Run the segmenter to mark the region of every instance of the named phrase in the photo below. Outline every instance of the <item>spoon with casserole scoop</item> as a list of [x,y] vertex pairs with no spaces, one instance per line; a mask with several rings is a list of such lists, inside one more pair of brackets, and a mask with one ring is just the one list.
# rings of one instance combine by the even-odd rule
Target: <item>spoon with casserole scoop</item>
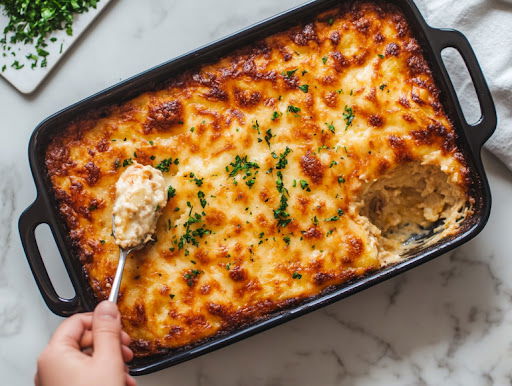
[[156,224],[167,202],[165,181],[161,172],[151,166],[144,166],[135,162],[121,174],[116,184],[116,198],[113,209],[112,224],[112,232],[116,243],[120,249],[120,257],[108,300],[116,303],[118,296],[124,268],[127,256],[133,251],[141,249],[145,246],[147,242],[151,241],[156,230]]

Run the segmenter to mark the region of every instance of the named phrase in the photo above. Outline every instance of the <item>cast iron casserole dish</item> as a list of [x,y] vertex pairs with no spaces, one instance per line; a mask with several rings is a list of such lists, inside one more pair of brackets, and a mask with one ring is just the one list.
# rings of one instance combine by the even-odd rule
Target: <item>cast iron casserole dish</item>
[[[475,199],[474,212],[470,222],[454,237],[420,251],[415,251],[405,261],[345,284],[333,291],[321,294],[293,308],[274,314],[263,320],[235,331],[211,338],[198,346],[179,349],[168,354],[150,357],[137,358],[130,364],[132,374],[144,374],[173,365],[211,351],[331,303],[386,279],[440,255],[467,241],[481,231],[489,216],[491,201],[489,188],[480,158],[481,146],[494,130],[496,125],[496,114],[491,96],[475,56],[467,40],[458,31],[433,29],[426,24],[411,0],[404,0],[396,2],[406,17],[428,61],[437,85],[441,92],[441,101],[458,134],[458,146],[463,152],[469,165],[472,183],[470,194]],[[65,227],[59,217],[57,207],[44,166],[44,154],[50,140],[61,132],[68,122],[83,112],[127,100],[147,90],[151,90],[164,80],[188,67],[211,61],[246,44],[306,20],[310,17],[339,3],[332,0],[319,0],[296,8],[207,46],[177,58],[136,76],[73,105],[43,121],[35,130],[29,143],[29,160],[38,191],[37,200],[20,216],[19,227],[23,245],[36,282],[47,305],[55,313],[62,316],[93,310],[96,301],[89,285],[82,273],[81,264],[72,254]],[[452,85],[440,56],[442,50],[447,47],[454,47],[460,52],[468,68],[477,92],[482,115],[477,123],[470,125],[465,120]],[[54,290],[37,247],[34,231],[40,223],[47,223],[51,228],[76,293],[73,299],[63,299]]]

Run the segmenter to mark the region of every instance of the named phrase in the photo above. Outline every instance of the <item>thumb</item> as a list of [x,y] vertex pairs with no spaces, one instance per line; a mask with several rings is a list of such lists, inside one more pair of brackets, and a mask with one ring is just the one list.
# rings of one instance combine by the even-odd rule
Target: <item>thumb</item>
[[112,302],[108,301],[103,301],[94,309],[92,331],[93,329],[93,335],[94,357],[103,358],[111,361],[113,360],[123,362],[122,358],[121,343],[121,328],[120,315],[116,305]]

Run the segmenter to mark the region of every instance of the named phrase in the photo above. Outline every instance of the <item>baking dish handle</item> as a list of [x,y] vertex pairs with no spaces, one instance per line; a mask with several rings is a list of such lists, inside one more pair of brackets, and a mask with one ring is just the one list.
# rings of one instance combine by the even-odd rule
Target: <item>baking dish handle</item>
[[[461,32],[451,29],[438,29],[430,28],[431,42],[436,45],[436,54],[446,79],[450,79],[441,57],[441,51],[446,48],[450,47],[456,49],[460,54],[464,61],[473,82],[479,103],[481,115],[477,122],[473,124],[469,124],[465,118],[457,98],[455,98],[457,112],[463,119],[464,128],[470,146],[473,153],[478,156],[482,146],[493,133],[496,128],[497,120],[495,106],[488,86],[475,54],[468,40]],[[449,85],[454,96],[457,96],[450,80]]]
[[60,316],[69,316],[76,313],[84,311],[81,303],[76,295],[70,299],[62,298],[57,294],[49,276],[38,247],[35,235],[35,230],[38,225],[45,223],[49,226],[55,238],[55,233],[53,227],[47,219],[45,210],[40,195],[32,205],[31,205],[21,214],[18,225],[22,243],[29,264],[36,283],[45,302],[52,312]]

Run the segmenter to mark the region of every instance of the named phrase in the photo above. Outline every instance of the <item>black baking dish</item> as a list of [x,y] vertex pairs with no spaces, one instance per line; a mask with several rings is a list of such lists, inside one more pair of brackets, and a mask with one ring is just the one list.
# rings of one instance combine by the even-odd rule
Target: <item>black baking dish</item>
[[[187,360],[227,345],[336,301],[394,276],[442,254],[464,243],[479,233],[487,222],[491,205],[491,195],[480,157],[480,151],[483,144],[495,129],[497,121],[495,109],[491,95],[474,53],[467,39],[459,31],[432,28],[427,25],[412,0],[395,0],[395,4],[403,11],[428,60],[438,87],[441,91],[441,100],[458,134],[459,145],[468,161],[472,176],[471,194],[475,199],[475,213],[471,220],[457,236],[415,253],[404,261],[319,295],[289,309],[271,315],[266,319],[232,332],[212,338],[196,346],[175,350],[163,355],[135,359],[130,365],[131,373],[137,375],[149,373]],[[92,310],[96,302],[90,287],[83,274],[79,260],[73,256],[65,227],[59,216],[44,165],[45,150],[51,138],[62,130],[70,120],[89,110],[121,102],[152,88],[179,72],[189,67],[214,60],[235,49],[268,35],[305,21],[313,16],[338,4],[344,0],[318,0],[302,5],[144,72],[72,105],[46,119],[34,130],[29,145],[29,155],[30,165],[37,189],[37,197],[34,203],[24,211],[19,220],[19,229],[23,246],[34,277],[45,302],[54,313],[63,316]],[[453,87],[441,58],[441,51],[449,46],[458,50],[464,60],[476,89],[482,114],[477,123],[471,125],[466,122]],[[72,299],[64,299],[57,294],[49,278],[35,240],[35,228],[44,222],[50,226],[76,294]]]

